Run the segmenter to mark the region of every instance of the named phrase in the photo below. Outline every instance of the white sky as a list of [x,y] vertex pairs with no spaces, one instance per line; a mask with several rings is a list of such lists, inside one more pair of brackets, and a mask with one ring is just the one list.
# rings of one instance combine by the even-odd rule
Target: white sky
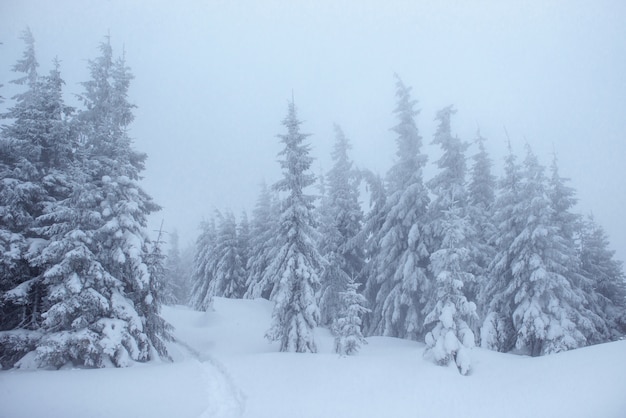
[[[136,78],[131,87],[131,99],[138,107],[132,130],[136,148],[150,155],[143,187],[165,208],[151,220],[153,229],[165,218],[165,229],[178,229],[184,242],[194,239],[199,222],[215,209],[252,210],[263,178],[272,183],[281,177],[276,155],[281,148],[275,135],[281,132],[288,101],[293,90],[305,132],[311,133],[316,173],[329,168],[334,121],[340,124],[353,144],[352,155],[357,165],[384,173],[393,161],[394,149],[394,71],[410,84],[422,110],[417,122],[426,145],[433,139],[435,111],[451,103],[458,109],[452,128],[461,137],[471,141],[478,126],[487,138],[497,173],[501,171],[507,129],[516,152],[523,158],[526,140],[546,166],[550,164],[553,148],[558,153],[562,175],[571,177],[580,199],[579,212],[593,212],[609,234],[620,259],[626,259],[626,190],[624,186],[626,135],[626,1],[604,1],[378,1],[337,0],[298,1],[278,0],[170,1],[0,0],[0,83],[5,84],[0,94],[9,95],[10,67],[24,50],[18,34],[28,25],[34,34],[42,73],[48,72],[53,56],[61,58],[68,103],[72,94],[83,92],[79,83],[88,79],[86,60],[98,56],[97,44],[110,32],[115,54],[124,50]],[[428,145],[422,150],[430,155],[427,179],[433,176],[437,150]]]

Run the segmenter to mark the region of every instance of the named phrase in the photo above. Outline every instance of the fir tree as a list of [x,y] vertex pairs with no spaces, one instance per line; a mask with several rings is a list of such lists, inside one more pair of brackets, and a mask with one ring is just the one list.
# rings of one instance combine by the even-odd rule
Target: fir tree
[[467,323],[476,316],[476,306],[473,302],[469,302],[464,294],[464,284],[473,280],[473,275],[467,271],[470,253],[467,247],[467,222],[460,215],[460,208],[452,206],[445,214],[442,223],[443,231],[440,248],[431,254],[431,269],[435,278],[434,289],[432,295],[434,306],[425,319],[425,324],[435,324],[431,331],[427,334],[425,340],[427,345],[426,354],[432,356],[439,365],[446,365],[451,361],[455,362],[461,374],[466,375],[470,370],[471,364],[468,349],[473,348],[475,343],[474,334]]
[[368,239],[375,243],[367,246],[378,251],[371,256],[366,292],[373,299],[369,301],[373,309],[369,322],[368,333],[416,339],[423,335],[423,318],[422,311],[425,305],[428,285],[427,271],[429,254],[422,224],[425,218],[429,200],[428,193],[422,182],[422,170],[426,162],[426,156],[420,153],[421,141],[414,119],[417,113],[414,109],[416,103],[410,96],[411,88],[406,86],[397,77],[396,90],[398,102],[395,112],[398,117],[398,123],[393,129],[397,135],[397,160],[387,175],[387,195],[383,211],[384,221],[378,230],[372,232]]
[[152,336],[152,344],[160,357],[171,359],[167,351],[166,342],[174,341],[172,334],[174,328],[160,316],[161,306],[165,302],[166,270],[165,264],[166,258],[162,251],[163,239],[163,221],[156,240],[152,242],[152,246],[146,258],[146,263],[150,277],[149,287],[144,292],[143,297],[139,298],[140,304],[138,308],[140,312],[152,312],[146,316],[144,322],[147,335]]
[[74,181],[70,196],[50,209],[42,218],[46,225],[43,230],[49,242],[37,261],[47,268],[43,275],[48,290],[46,296],[48,307],[42,327],[46,334],[33,354],[36,365],[60,366],[68,362],[88,366],[126,366],[135,361],[145,361],[159,357],[167,357],[164,342],[170,339],[169,328],[160,316],[160,299],[156,296],[159,286],[157,274],[158,267],[151,258],[151,246],[145,231],[148,215],[159,208],[137,183],[146,156],[133,150],[126,130],[133,118],[131,104],[126,100],[131,76],[123,58],[114,61],[109,40],[100,46],[101,56],[88,63],[92,79],[84,84],[86,90],[82,98],[86,108],[78,114],[81,144],[72,177]]
[[250,225],[247,212],[243,210],[237,228],[237,239],[238,253],[241,260],[244,275],[243,282],[243,292],[240,296],[242,298],[247,290],[247,281],[249,276],[248,269],[248,262],[251,256],[251,251],[250,244],[251,238]]
[[240,254],[240,243],[237,236],[237,227],[235,217],[230,211],[224,215],[218,214],[219,223],[214,250],[215,267],[212,280],[209,287],[209,292],[214,296],[230,298],[241,298],[245,290],[245,269]]
[[495,202],[493,216],[497,232],[494,236],[494,242],[496,254],[488,266],[487,277],[479,293],[479,305],[484,311],[484,320],[481,329],[481,346],[498,351],[507,352],[515,347],[515,335],[511,321],[512,313],[501,299],[497,297],[512,280],[512,259],[507,249],[521,232],[523,217],[522,211],[524,206],[521,196],[521,169],[509,141],[508,148],[508,154],[505,158],[504,175],[499,181],[498,187],[499,193]]
[[594,218],[590,214],[584,222],[580,234],[580,243],[579,254],[581,274],[590,280],[592,288],[584,290],[589,290],[592,298],[592,310],[605,320],[608,332],[601,341],[593,341],[600,342],[621,338],[626,332],[626,278],[624,274],[622,262],[615,259],[615,251],[609,249],[609,240],[602,227],[595,222]]
[[215,271],[215,259],[214,257],[217,235],[214,219],[201,223],[201,231],[196,243],[196,249],[194,257],[193,285],[191,293],[190,304],[192,308],[202,311],[206,311],[212,308],[213,300],[213,295],[210,291],[210,285],[213,280]]
[[491,170],[493,164],[485,148],[485,138],[478,132],[475,141],[478,147],[478,151],[473,157],[473,163],[470,169],[470,178],[467,189],[468,201],[468,218],[474,234],[470,257],[473,261],[471,265],[471,271],[474,275],[475,281],[466,284],[466,294],[470,300],[477,300],[480,290],[485,284],[489,264],[495,256],[495,245],[493,241],[496,236],[496,227],[493,220],[493,211],[495,200],[496,179]]
[[280,341],[280,351],[317,352],[313,331],[319,322],[319,310],[316,299],[316,293],[319,287],[319,279],[324,263],[316,248],[316,234],[313,216],[313,197],[306,195],[304,189],[314,183],[314,177],[309,171],[313,158],[309,155],[310,147],[304,141],[307,135],[301,133],[295,105],[293,101],[289,105],[287,117],[282,121],[288,132],[279,136],[285,148],[278,154],[284,158],[280,162],[284,177],[274,186],[276,190],[285,192],[286,196],[281,203],[278,250],[275,258],[266,270],[265,275],[271,283],[275,280],[274,295],[275,306],[272,317],[272,325],[266,336],[271,340]]
[[566,267],[566,275],[568,279],[583,298],[582,307],[589,311],[587,316],[592,323],[592,326],[587,327],[585,335],[588,343],[604,342],[610,339],[610,327],[606,317],[597,308],[600,298],[596,292],[595,284],[593,278],[585,275],[581,269],[581,262],[578,252],[578,242],[583,220],[580,215],[570,212],[577,202],[574,189],[566,184],[570,180],[560,176],[556,153],[554,155],[550,169],[551,173],[547,187],[547,193],[552,211],[552,225],[556,227],[562,239],[562,244],[560,248],[561,261]]
[[335,351],[341,355],[351,355],[357,353],[362,344],[368,343],[362,335],[362,317],[370,310],[365,307],[367,301],[364,296],[356,292],[360,284],[355,282],[352,277],[347,282],[345,291],[339,293],[341,310],[333,325],[335,337]]
[[466,161],[464,153],[468,145],[451,134],[450,117],[456,111],[451,107],[446,107],[437,114],[438,126],[433,143],[441,146],[443,153],[437,164],[441,171],[428,183],[435,197],[430,208],[430,221],[428,227],[432,246],[429,268],[434,278],[432,293],[427,308],[428,313],[425,319],[425,326],[434,323],[434,327],[426,336],[427,349],[425,353],[432,355],[438,364],[446,365],[453,359],[462,374],[468,374],[470,366],[470,360],[466,349],[474,347],[474,335],[467,323],[476,316],[476,305],[468,301],[465,294],[466,285],[474,280],[471,258],[474,235],[467,213],[467,195],[465,188]]
[[74,143],[67,119],[73,110],[64,104],[62,96],[63,81],[60,74],[58,60],[53,61],[53,68],[47,76],[38,77],[33,35],[27,30],[21,35],[27,46],[22,59],[12,68],[24,75],[13,82],[26,86],[26,91],[14,96],[15,104],[2,116],[12,122],[3,126],[0,135],[1,160],[0,165],[0,242],[2,253],[0,260],[0,330],[17,330],[4,335],[0,340],[3,364],[10,367],[22,356],[35,348],[39,338],[36,333],[28,334],[25,330],[37,330],[41,328],[47,306],[45,281],[42,275],[46,268],[40,261],[40,254],[47,241],[42,227],[48,223],[41,217],[69,194],[71,178],[68,172],[71,162]]
[[322,202],[320,210],[322,218],[320,224],[320,252],[328,261],[321,280],[320,307],[322,324],[330,325],[338,316],[341,304],[340,293],[346,291],[348,281],[353,277],[358,277],[361,273],[364,261],[364,255],[359,246],[353,245],[353,240],[360,230],[363,216],[358,199],[358,179],[347,154],[350,144],[339,126],[335,126],[336,141],[332,156],[334,164],[328,175],[328,192]]
[[[365,182],[366,192],[369,193],[369,209],[364,218],[363,226],[361,230],[354,238],[351,245],[364,248],[364,258],[366,261],[363,267],[362,274],[363,279],[366,286],[363,293],[368,301],[375,301],[379,286],[369,279],[375,275],[376,267],[371,261],[375,254],[380,254],[380,242],[374,239],[374,235],[379,233],[385,221],[386,192],[384,182],[380,175],[378,175],[366,169],[359,170],[359,178]],[[363,329],[368,330],[372,329],[374,320],[373,315],[366,315],[363,319]]]
[[278,211],[276,203],[271,192],[265,183],[262,183],[260,193],[253,214],[249,247],[250,252],[247,264],[248,279],[246,284],[247,290],[244,297],[251,298],[257,298],[261,297],[269,300],[273,292],[275,284],[275,278],[265,274],[266,270],[274,258],[277,250],[278,222]]
[[167,298],[163,303],[178,304],[187,304],[189,299],[190,287],[190,278],[186,271],[184,264],[181,257],[178,232],[175,229],[169,236],[169,249],[167,253],[165,264],[165,271],[166,277],[165,281],[167,290],[166,292]]
[[[492,293],[491,312],[483,329],[483,341],[505,351],[507,347],[502,342],[513,341],[516,348],[534,356],[553,353],[587,345],[586,335],[590,333],[593,326],[593,314],[584,305],[584,296],[572,281],[567,262],[567,247],[558,227],[553,224],[553,216],[546,190],[546,181],[543,169],[529,147],[524,164],[523,180],[518,187],[519,199],[517,205],[510,211],[516,224],[515,236],[510,231],[502,231],[505,240],[501,241],[502,246],[493,264],[492,278],[498,291]],[[494,330],[503,333],[502,338],[494,338]],[[504,318],[506,327],[501,326],[500,318]]]

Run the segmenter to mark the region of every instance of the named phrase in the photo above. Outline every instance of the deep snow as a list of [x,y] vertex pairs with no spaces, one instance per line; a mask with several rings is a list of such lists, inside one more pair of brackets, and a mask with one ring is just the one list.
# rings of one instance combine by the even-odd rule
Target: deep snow
[[267,342],[263,337],[270,324],[271,304],[263,300],[231,300],[216,298],[214,312],[202,313],[182,307],[164,307],[164,315],[176,328],[176,336],[183,343],[170,346],[174,363],[139,364],[126,369],[37,371],[15,370],[0,372],[0,418],[15,418],[40,416],[69,418],[104,417],[255,417],[287,418],[306,417],[499,417],[585,417],[622,418],[626,416],[626,340],[539,358],[531,358],[476,349],[472,351],[474,366],[472,376],[462,377],[454,366],[442,368],[423,358],[424,344],[386,337],[368,338],[369,343],[355,356],[341,357],[333,353],[333,340],[327,330],[317,329],[316,336],[319,354],[278,353],[278,344]]

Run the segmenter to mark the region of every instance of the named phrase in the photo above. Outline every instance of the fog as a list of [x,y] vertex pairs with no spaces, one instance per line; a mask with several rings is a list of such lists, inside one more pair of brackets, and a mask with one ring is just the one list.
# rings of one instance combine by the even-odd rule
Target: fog
[[[98,44],[109,33],[115,54],[124,52],[135,77],[129,95],[137,107],[131,133],[137,149],[149,155],[143,186],[164,209],[152,217],[150,228],[155,230],[163,218],[166,231],[178,229],[184,243],[193,241],[200,220],[211,216],[213,209],[252,210],[262,180],[272,183],[281,177],[276,155],[281,147],[275,135],[284,132],[281,123],[293,93],[304,131],[311,134],[316,174],[330,168],[330,150],[333,139],[333,123],[339,123],[353,144],[352,156],[358,166],[384,173],[394,159],[394,72],[400,75],[419,101],[418,125],[425,145],[433,139],[435,111],[452,103],[459,110],[452,122],[455,134],[472,141],[478,128],[485,137],[498,174],[501,170],[508,132],[514,151],[522,157],[527,142],[546,166],[557,152],[562,176],[570,177],[580,200],[578,212],[592,213],[609,234],[619,259],[626,260],[626,191],[624,185],[626,146],[626,5],[622,0],[589,2],[567,1],[340,1],[164,1],[0,0],[0,72],[1,96],[10,96],[11,65],[21,56],[23,44],[17,37],[27,25],[35,37],[41,73],[47,72],[55,55],[61,60],[67,102],[74,103],[73,95],[82,92],[80,82],[88,80],[87,60],[98,56]],[[426,179],[433,176],[437,150],[428,144],[422,150],[430,155]]]

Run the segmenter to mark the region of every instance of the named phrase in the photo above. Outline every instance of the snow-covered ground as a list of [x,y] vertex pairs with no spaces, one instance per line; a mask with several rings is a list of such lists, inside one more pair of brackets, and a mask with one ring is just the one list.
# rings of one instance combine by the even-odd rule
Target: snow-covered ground
[[180,307],[164,309],[164,315],[176,328],[176,336],[184,343],[170,347],[175,363],[156,363],[140,365],[125,369],[34,371],[0,371],[0,418],[39,417],[85,418],[92,417],[150,417],[269,417],[273,418],[334,417],[466,417],[579,417],[626,418],[626,341],[600,345],[545,357],[533,358],[503,354],[477,349],[473,351],[474,369],[471,376],[463,377],[452,367],[439,367],[422,358],[423,344],[392,338],[374,337],[356,356],[340,357],[333,353],[333,340],[326,330],[317,330],[318,354],[279,353],[275,344],[268,343],[263,336],[269,325],[272,304],[263,300],[228,300],[217,298],[214,312],[202,313]]

